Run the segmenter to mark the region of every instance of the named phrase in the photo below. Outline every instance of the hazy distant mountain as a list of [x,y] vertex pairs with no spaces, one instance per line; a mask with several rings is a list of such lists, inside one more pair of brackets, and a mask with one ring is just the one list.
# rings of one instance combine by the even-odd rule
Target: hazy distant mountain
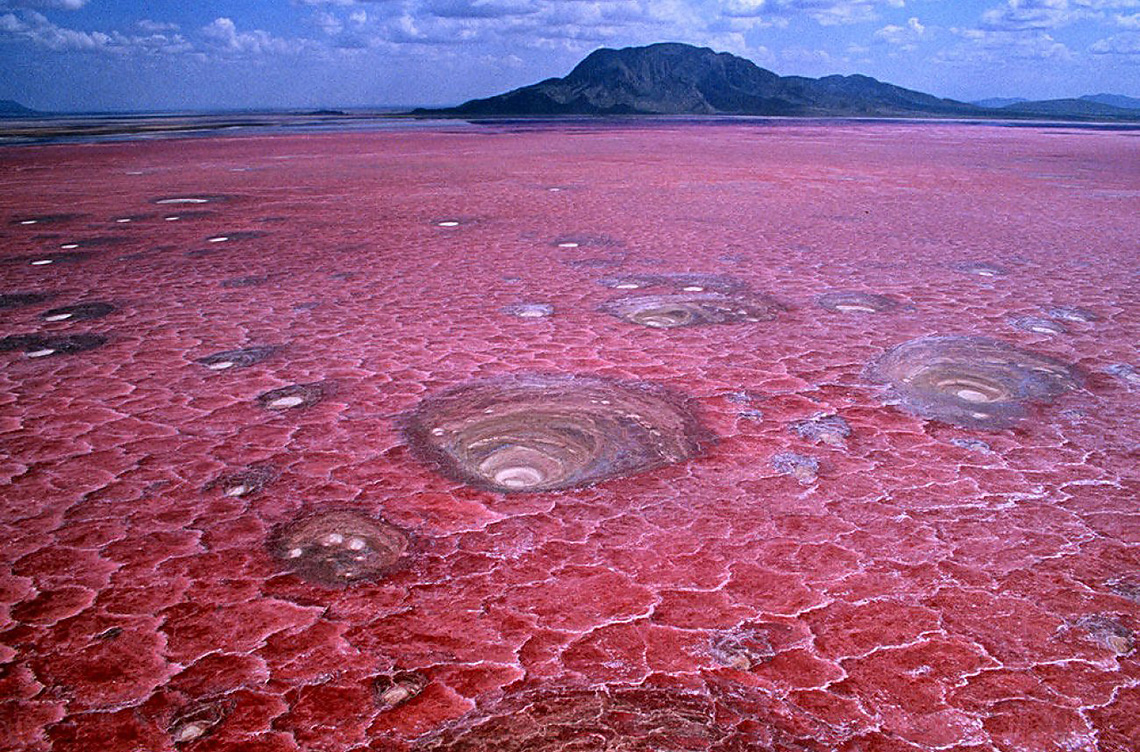
[[1083,100],[1105,104],[1116,107],[1126,109],[1140,109],[1140,99],[1121,95],[1101,93],[1102,94],[1086,95],[1079,98]]
[[13,100],[0,100],[0,117],[21,117],[38,115],[42,113],[24,106]]
[[985,111],[975,106],[898,87],[864,76],[829,76],[819,79],[794,76],[782,77],[734,55],[677,43],[663,43],[642,47],[597,50],[585,58],[565,78],[554,78],[489,98],[472,100],[452,109],[418,110],[413,114],[473,117],[504,116],[650,114],[691,115],[732,114],[817,116],[976,115]]
[[972,101],[971,104],[985,108],[999,108],[1028,101],[1026,98],[994,98]]
[[1084,97],[1037,101],[1026,101],[999,108],[995,112],[1011,115],[1036,116],[1064,118],[1128,120],[1129,119],[1140,119],[1140,114],[1137,110],[1114,106]]

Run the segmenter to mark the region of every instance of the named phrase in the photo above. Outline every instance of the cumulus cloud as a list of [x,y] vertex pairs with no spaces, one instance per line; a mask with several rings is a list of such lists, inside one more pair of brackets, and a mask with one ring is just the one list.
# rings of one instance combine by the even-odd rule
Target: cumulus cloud
[[1006,0],[1005,4],[983,12],[981,21],[983,28],[995,30],[1041,30],[1062,27],[1087,18],[1103,18],[1106,11],[1140,7],[1140,0]]
[[894,25],[888,25],[881,28],[874,33],[875,39],[896,47],[909,51],[917,48],[917,42],[926,35],[926,27],[915,17],[910,17],[907,22],[906,26]]
[[168,33],[126,34],[119,32],[82,31],[57,25],[36,11],[26,10],[19,13],[8,13],[0,17],[0,34],[25,41],[55,51],[77,51],[122,54],[141,52],[156,54],[172,54],[190,51],[192,47],[181,35]]
[[857,23],[875,20],[878,16],[877,10],[884,6],[896,8],[903,6],[903,0],[721,0],[721,6],[725,15],[736,17],[781,17],[806,16],[825,26]]
[[21,8],[32,9],[40,8],[49,9],[76,10],[80,9],[86,5],[89,0],[0,0],[0,10],[5,10]]
[[1002,64],[1012,59],[1070,61],[1075,57],[1068,47],[1043,31],[1034,32],[951,28],[952,32],[964,40],[964,44],[944,50],[935,56],[934,61],[947,63],[960,62]]
[[1136,56],[1140,62],[1140,32],[1126,32],[1099,40],[1091,45],[1089,49],[1096,55]]
[[263,30],[239,31],[233,20],[227,17],[219,17],[201,29],[202,36],[211,50],[240,55],[285,54],[300,51],[311,44],[305,40],[290,40],[275,36]]

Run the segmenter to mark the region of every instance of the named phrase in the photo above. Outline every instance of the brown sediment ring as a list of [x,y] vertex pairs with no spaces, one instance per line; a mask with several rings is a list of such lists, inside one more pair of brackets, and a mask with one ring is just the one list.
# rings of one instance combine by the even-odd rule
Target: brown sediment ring
[[866,375],[873,381],[890,385],[901,399],[905,408],[921,416],[971,428],[998,429],[1011,426],[1023,417],[1029,402],[1048,400],[1079,384],[1079,374],[1075,368],[1055,358],[1021,349],[1001,341],[980,337],[932,336],[909,341],[893,348],[867,367]]
[[342,587],[365,581],[375,581],[389,575],[404,565],[411,546],[411,538],[406,532],[379,517],[374,517],[355,510],[333,510],[305,514],[276,529],[269,539],[269,553],[283,566],[306,581],[330,587]]
[[425,399],[404,419],[404,431],[414,456],[436,467],[442,474],[472,486],[505,493],[548,491],[587,485],[611,478],[643,472],[697,456],[712,438],[685,401],[660,387],[642,382],[622,382],[594,377],[526,374],[470,382]]
[[828,310],[840,313],[880,313],[892,310],[898,307],[897,302],[885,296],[876,294],[850,291],[836,291],[820,295],[817,299],[817,304]]
[[598,306],[599,311],[633,324],[654,328],[668,329],[713,324],[755,323],[774,319],[781,306],[772,299],[757,295],[726,295],[718,293],[691,292],[675,294],[639,296],[615,299]]
[[570,686],[518,691],[506,696],[488,710],[471,714],[444,730],[418,743],[414,748],[419,752],[559,752],[570,749],[613,752],[693,752],[697,750],[722,749],[737,735],[734,728],[719,722],[716,705],[708,695],[667,687],[633,686],[589,688]]

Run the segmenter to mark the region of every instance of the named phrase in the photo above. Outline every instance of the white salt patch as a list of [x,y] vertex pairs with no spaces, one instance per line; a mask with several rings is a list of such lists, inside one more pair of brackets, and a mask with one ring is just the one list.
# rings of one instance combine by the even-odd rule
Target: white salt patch
[[56,351],[53,349],[48,349],[43,349],[32,351],[26,353],[27,357],[32,358],[36,358],[48,356],[54,354]]
[[575,248],[579,247],[579,243],[575,242],[564,242],[558,244],[558,247],[563,248]]
[[354,537],[349,540],[347,546],[350,550],[359,551],[364,549],[368,543],[362,538],[358,537]]
[[247,494],[251,490],[249,486],[245,484],[240,484],[229,488],[225,491],[225,495],[231,497],[239,497]]
[[983,402],[987,401],[987,396],[985,393],[971,389],[964,388],[957,390],[956,395],[965,400],[972,402]]
[[39,221],[37,220],[25,220],[20,222],[21,225],[31,225],[35,224]]
[[176,221],[180,219],[182,217],[174,215],[176,216],[170,216],[164,217],[165,222],[166,221]]
[[985,276],[990,277],[995,276],[995,272],[988,270],[980,270],[975,273],[981,276]]
[[696,285],[691,285],[683,288],[682,287],[683,291],[694,292],[700,292],[704,290],[704,287]]
[[342,544],[344,541],[344,536],[339,533],[331,533],[322,538],[322,543],[327,546],[338,545]]
[[639,289],[640,285],[633,283],[623,283],[614,286],[614,289]]
[[287,557],[292,559],[300,557],[303,553],[303,550],[300,548],[291,548],[287,553]]
[[303,404],[305,398],[298,396],[289,396],[279,398],[271,402],[269,406],[273,408],[291,408]]
[[854,304],[840,304],[835,306],[835,310],[842,312],[875,312],[872,307]]
[[229,240],[229,236],[218,236],[207,239],[207,242],[214,243],[225,242]]
[[31,265],[40,266],[49,265],[53,263],[53,259],[42,259],[36,260],[31,262]]
[[442,227],[457,227],[460,223],[457,221],[450,220],[446,221],[437,222],[437,226]]
[[232,361],[219,361],[213,363],[207,364],[207,368],[214,370],[222,370],[227,369],[235,365]]
[[158,204],[203,204],[208,203],[209,199],[185,197],[186,198],[170,198],[157,201]]
[[439,436],[444,435],[445,431],[444,429],[440,428],[434,428],[431,433],[434,435]]
[[133,220],[129,218],[120,218],[115,220],[118,223],[129,223]]
[[69,243],[67,244],[62,244],[60,249],[65,249],[69,250],[72,249],[76,249],[80,246],[75,243]]
[[52,322],[65,320],[71,317],[73,315],[70,313],[62,313],[60,314],[56,314],[44,317],[44,320]]
[[1057,331],[1053,329],[1046,326],[1038,325],[1030,327],[1031,331],[1043,334],[1047,334],[1052,335],[1057,333]]

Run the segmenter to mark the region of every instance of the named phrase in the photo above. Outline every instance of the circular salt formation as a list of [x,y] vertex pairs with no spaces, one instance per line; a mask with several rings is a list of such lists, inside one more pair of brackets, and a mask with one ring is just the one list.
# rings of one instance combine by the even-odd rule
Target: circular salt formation
[[89,320],[103,317],[116,310],[114,305],[104,302],[90,302],[50,309],[39,316],[45,321],[53,322],[60,321],[66,321]]
[[633,324],[655,328],[673,328],[711,324],[730,324],[773,320],[781,305],[766,297],[748,294],[727,295],[718,293],[691,292],[666,295],[639,296],[611,300],[598,307],[599,311]]
[[501,492],[549,491],[591,484],[606,479],[645,471],[695,457],[711,437],[681,400],[662,389],[649,384],[621,382],[589,377],[525,375],[476,381],[427,398],[406,418],[405,430],[411,450],[445,474],[471,485]]
[[991,278],[1005,275],[1009,272],[1003,267],[984,262],[966,262],[953,265],[953,269],[962,273]]
[[106,344],[107,338],[101,335],[91,334],[81,334],[62,336],[53,336],[25,334],[8,336],[0,339],[0,351],[8,351],[23,350],[28,357],[38,358],[62,354],[72,354],[91,350]]
[[1067,331],[1063,325],[1052,320],[1036,317],[1021,317],[1011,320],[1012,325],[1021,330],[1039,334],[1050,335],[1064,334]]
[[233,700],[223,699],[200,702],[181,708],[173,717],[167,727],[171,740],[175,746],[189,745],[213,734],[222,724],[233,709]]
[[529,319],[550,317],[554,313],[554,309],[551,305],[543,303],[521,303],[508,306],[502,310],[506,313],[521,318]]
[[233,200],[233,196],[221,194],[199,194],[197,195],[173,195],[156,197],[149,200],[150,202],[157,205],[186,205],[193,206],[197,205],[225,203]]
[[268,346],[257,346],[219,352],[195,360],[194,362],[203,365],[212,370],[224,370],[249,366],[265,360],[277,352],[281,347],[270,345]]
[[837,291],[824,294],[817,298],[817,304],[828,310],[841,313],[880,313],[896,309],[898,304],[890,298],[881,295],[849,291]]
[[382,519],[372,517],[357,511],[333,510],[301,517],[277,529],[270,538],[269,549],[272,556],[281,564],[306,581],[328,586],[344,586],[363,581],[375,581],[390,573],[400,563],[410,547],[410,538],[405,532]]
[[265,392],[257,397],[257,401],[260,406],[271,411],[282,411],[297,408],[311,407],[321,401],[325,395],[325,388],[321,382],[305,384],[296,384]]
[[[593,752],[695,752],[713,749],[729,749],[734,736],[733,728],[718,724],[715,705],[707,695],[670,688],[647,686],[589,688],[583,687],[544,688],[512,693],[487,710],[462,719],[452,727],[419,743],[414,749],[419,752]],[[731,749],[754,748],[742,744]]]
[[84,215],[70,213],[51,214],[19,217],[10,221],[11,225],[35,227],[46,225],[58,224],[68,222],[79,218]]
[[1064,321],[1079,323],[1090,323],[1098,321],[1099,317],[1093,312],[1083,308],[1061,307],[1047,309],[1046,314],[1053,319]]
[[1000,341],[980,337],[930,336],[906,342],[890,350],[868,367],[866,374],[873,381],[890,385],[901,399],[904,408],[921,416],[965,427],[996,430],[1013,425],[1024,415],[1027,403],[1036,400],[1047,400],[1077,385],[1077,372],[1072,366],[1051,357],[1020,349]]

